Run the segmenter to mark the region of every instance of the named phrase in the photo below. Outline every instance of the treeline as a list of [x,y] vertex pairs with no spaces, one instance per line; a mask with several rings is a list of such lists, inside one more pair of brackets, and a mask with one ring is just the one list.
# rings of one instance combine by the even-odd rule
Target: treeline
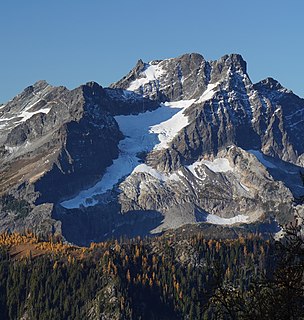
[[[0,257],[0,309],[1,319],[150,319],[254,319],[259,319],[259,312],[263,312],[261,305],[251,303],[253,295],[259,293],[263,302],[267,302],[267,297],[275,300],[275,292],[264,288],[265,283],[276,283],[278,272],[282,266],[277,252],[282,252],[283,248],[276,248],[273,242],[263,239],[255,234],[233,240],[218,241],[205,239],[202,234],[177,238],[173,235],[154,238],[112,241],[96,244],[92,243],[90,248],[70,248],[64,252],[53,249],[43,256],[34,257],[30,255],[23,259],[14,259],[10,254],[12,246],[2,243]],[[302,293],[297,290],[297,307],[303,300]],[[300,309],[294,308],[294,319],[298,316]],[[49,241],[41,246],[50,247]],[[298,270],[298,283],[300,275]]]

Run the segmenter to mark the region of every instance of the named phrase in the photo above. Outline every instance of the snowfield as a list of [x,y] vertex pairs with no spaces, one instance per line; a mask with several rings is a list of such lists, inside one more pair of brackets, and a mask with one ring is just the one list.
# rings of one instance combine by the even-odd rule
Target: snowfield
[[200,160],[195,162],[191,165],[187,166],[187,167],[197,178],[201,179],[202,178],[198,177],[196,172],[200,166],[205,165],[212,171],[215,172],[222,172],[233,171],[233,168],[229,163],[228,159],[224,158],[218,158],[213,161],[204,160]]
[[208,222],[213,224],[222,225],[230,225],[238,223],[248,223],[249,217],[244,215],[238,215],[234,217],[230,218],[223,218],[216,215],[210,214],[208,214],[206,220]]
[[175,173],[171,174],[167,174],[160,172],[153,168],[145,164],[140,164],[133,170],[132,174],[137,173],[146,173],[158,180],[160,181],[164,181],[173,180],[178,181],[180,180],[178,175]]
[[215,93],[214,89],[218,86],[219,82],[218,82],[214,84],[208,84],[207,88],[205,92],[203,94],[197,101],[197,103],[201,103],[208,100],[212,99]]
[[36,111],[28,111],[38,103],[42,100],[40,99],[31,104],[26,106],[21,112],[16,114],[12,114],[10,118],[1,118],[0,116],[0,129],[4,129],[9,126],[14,127],[21,123],[26,121],[36,114],[41,113],[47,114],[52,109],[48,107],[46,107],[42,108]]
[[121,131],[124,135],[125,139],[121,140],[118,146],[120,151],[118,159],[114,160],[112,165],[107,168],[106,172],[99,182],[91,188],[80,192],[75,198],[63,202],[60,204],[66,208],[79,208],[81,205],[86,206],[93,206],[98,202],[92,199],[95,195],[102,194],[111,189],[123,178],[133,172],[145,172],[164,181],[169,178],[153,169],[145,165],[140,164],[140,160],[137,153],[144,152],[148,152],[155,149],[165,148],[178,132],[188,124],[188,119],[183,113],[186,108],[193,104],[195,100],[184,100],[175,102],[162,104],[159,108],[153,111],[149,111],[135,115],[123,115],[115,117]]
[[139,78],[133,81],[127,89],[129,91],[134,91],[138,90],[138,89],[151,81],[157,81],[165,72],[158,63],[155,65],[150,62],[147,66],[145,70],[141,73],[141,78]]
[[170,143],[177,134],[180,131],[189,124],[188,117],[184,115],[184,110],[191,106],[195,102],[195,98],[191,100],[187,100],[174,102],[166,102],[163,106],[163,108],[167,107],[172,108],[181,108],[182,110],[174,115],[169,119],[151,127],[149,131],[158,135],[159,143],[153,147],[155,150],[159,150],[168,147]]
[[[120,182],[128,175],[138,173],[147,173],[152,177],[160,181],[175,180],[179,179],[178,174],[174,173],[170,175],[160,172],[150,167],[145,164],[141,164],[141,159],[137,156],[142,152],[149,152],[153,150],[160,150],[169,147],[170,143],[178,133],[189,124],[188,117],[184,114],[185,110],[195,103],[200,103],[212,98],[214,94],[214,89],[219,83],[214,84],[209,84],[205,92],[199,99],[183,100],[172,102],[166,102],[160,105],[158,109],[141,113],[137,115],[123,115],[115,117],[121,131],[125,137],[118,145],[119,151],[119,157],[113,161],[112,165],[108,167],[104,175],[99,182],[89,189],[81,191],[77,196],[61,203],[62,206],[69,209],[84,206],[94,206],[98,201],[93,197],[102,194],[111,189]],[[160,66],[150,64],[143,72],[142,77],[132,82],[128,90],[136,90],[142,85],[158,78],[163,72]],[[215,172],[224,172],[232,170],[227,159],[216,159],[214,162],[202,160],[187,168],[198,178],[195,169],[199,165],[204,164],[211,170]]]

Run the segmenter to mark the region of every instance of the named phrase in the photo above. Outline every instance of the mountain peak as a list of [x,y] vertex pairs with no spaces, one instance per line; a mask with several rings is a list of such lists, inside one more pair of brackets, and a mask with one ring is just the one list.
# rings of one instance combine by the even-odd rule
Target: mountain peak
[[49,86],[52,86],[45,80],[40,80],[36,82],[33,85],[33,86],[35,89],[36,90],[42,90]]
[[44,89],[49,86],[51,86],[44,80],[40,80],[34,83],[34,84],[29,86],[24,89],[24,93],[26,94],[30,94],[34,92],[35,91],[40,91]]
[[[5,214],[1,229],[23,230],[34,225],[52,230],[58,226],[68,241],[83,243],[119,236],[127,231],[135,235],[140,231],[144,235],[185,224],[203,221],[220,224],[249,223],[276,214],[279,223],[285,223],[294,211],[292,192],[297,196],[303,193],[298,167],[304,164],[303,127],[304,101],[291,94],[274,79],[268,78],[253,86],[246,71],[246,63],[240,54],[225,55],[216,61],[207,61],[199,53],[188,53],[175,58],[146,62],[140,59],[129,73],[110,88],[103,88],[93,80],[73,90],[49,85],[46,81],[38,81],[5,105],[0,107],[0,192],[9,192],[13,195],[28,202],[32,211],[25,217],[18,217],[19,213]],[[284,182],[286,177],[286,186],[273,180],[276,176]],[[40,211],[55,219],[46,220]],[[52,204],[47,212],[42,206]]]
[[35,82],[33,86],[37,87],[38,86],[45,86],[49,85],[47,81],[43,79],[41,80],[39,80]]
[[182,55],[177,59],[184,60],[182,59],[196,60],[205,61],[204,56],[199,53],[191,52],[193,53],[187,53]]
[[220,63],[222,63],[226,65],[230,65],[235,67],[236,69],[240,69],[244,72],[242,73],[247,73],[247,64],[246,62],[240,54],[232,53],[233,54],[228,54],[221,57],[218,61]]
[[103,87],[96,82],[95,81],[91,81],[89,82],[88,82],[84,85],[80,86],[80,88],[83,92],[84,96],[90,99],[94,98],[95,99],[100,99],[103,95],[104,97],[104,91]]
[[93,89],[101,88],[103,87],[96,82],[94,81],[90,81],[88,82],[84,85]]
[[141,59],[139,59],[136,64],[135,68],[138,67],[143,67],[144,65],[144,61]]
[[271,77],[267,77],[267,78],[262,80],[254,85],[254,88],[257,89],[278,90],[290,91],[285,88],[276,80]]
[[198,53],[187,53],[175,58],[160,60],[153,60],[148,63],[138,60],[137,64],[127,75],[117,82],[111,85],[111,88],[119,88],[129,91],[133,91],[150,99],[164,102],[170,100],[178,101],[176,100],[186,99],[199,98],[207,88],[208,84],[222,81],[234,73],[243,74],[247,74],[246,67],[246,63],[240,54],[234,54],[226,55],[215,61],[206,61],[202,55]]

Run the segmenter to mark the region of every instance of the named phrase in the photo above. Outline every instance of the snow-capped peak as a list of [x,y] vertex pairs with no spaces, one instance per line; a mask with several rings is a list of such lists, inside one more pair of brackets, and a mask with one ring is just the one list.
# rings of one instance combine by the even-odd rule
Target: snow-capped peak
[[140,74],[139,78],[135,79],[130,85],[127,89],[127,90],[131,91],[135,91],[139,89],[141,87],[147,84],[151,81],[157,81],[164,73],[164,71],[161,66],[161,63],[155,64],[153,63],[155,62],[150,62],[149,64],[145,64],[145,68],[144,69]]

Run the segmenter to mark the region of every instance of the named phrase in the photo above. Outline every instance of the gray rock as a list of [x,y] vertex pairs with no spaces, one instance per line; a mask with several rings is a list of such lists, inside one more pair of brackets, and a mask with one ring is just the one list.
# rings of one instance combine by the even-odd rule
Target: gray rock
[[[12,196],[15,206],[2,205],[0,211],[0,229],[21,230],[28,228],[42,234],[61,233],[70,241],[81,244],[118,236],[124,233],[130,236],[143,235],[202,221],[242,222],[242,216],[247,216],[247,223],[275,218],[278,223],[285,223],[302,214],[303,206],[294,206],[293,197],[301,195],[302,190],[296,174],[303,169],[304,101],[270,77],[254,85],[247,74],[246,63],[241,56],[236,54],[226,55],[216,61],[206,61],[200,54],[192,53],[173,59],[155,60],[145,64],[141,59],[124,78],[107,88],[103,88],[93,81],[73,90],[62,87],[54,87],[43,81],[39,81],[26,89],[12,100],[0,107],[0,197]],[[192,100],[192,104],[184,112],[189,122],[164,148],[153,150],[141,156],[143,162],[166,178],[157,178],[148,172],[137,172],[122,178],[113,188],[105,193],[92,196],[97,205],[68,210],[59,204],[95,184],[119,155],[119,141],[124,138],[114,117],[120,115],[133,115],[157,109],[164,101]],[[224,161],[229,170],[215,170],[211,161]],[[200,160],[194,172],[188,166]],[[25,205],[26,210],[20,210],[20,203]]]

